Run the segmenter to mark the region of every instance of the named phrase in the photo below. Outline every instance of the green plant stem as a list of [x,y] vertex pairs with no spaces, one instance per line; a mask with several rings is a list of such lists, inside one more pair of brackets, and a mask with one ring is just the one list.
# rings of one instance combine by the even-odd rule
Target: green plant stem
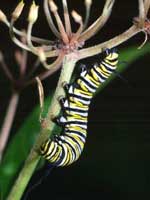
[[64,59],[62,68],[60,76],[53,99],[46,118],[45,121],[44,125],[42,128],[41,132],[38,137],[33,148],[32,149],[23,167],[8,196],[7,200],[20,200],[31,177],[40,159],[40,156],[37,150],[39,149],[44,140],[46,140],[52,133],[54,127],[54,123],[51,120],[51,116],[57,115],[60,111],[60,107],[57,99],[58,99],[59,96],[64,95],[64,91],[62,87],[62,84],[65,80],[65,82],[69,82],[71,78],[74,67],[77,60],[74,55],[75,54],[68,54]]
[[11,129],[14,119],[14,118],[16,111],[19,99],[19,93],[15,92],[13,92],[10,98],[9,104],[7,109],[3,124],[1,129],[0,136],[0,161],[1,161],[3,154],[3,152],[7,143]]
[[49,110],[48,110],[46,126],[49,129],[51,126],[50,121],[51,123],[51,118],[58,115],[60,111],[60,104],[58,102],[58,97],[63,96],[65,96],[65,94],[62,83],[65,82],[69,83],[71,78],[72,73],[76,62],[77,62],[77,59],[75,59],[73,54],[71,55],[70,53],[70,56],[66,56],[63,62],[63,66],[66,66],[62,68],[62,69],[59,81],[58,82],[57,88],[59,88],[59,92],[55,93],[53,99],[53,101]]

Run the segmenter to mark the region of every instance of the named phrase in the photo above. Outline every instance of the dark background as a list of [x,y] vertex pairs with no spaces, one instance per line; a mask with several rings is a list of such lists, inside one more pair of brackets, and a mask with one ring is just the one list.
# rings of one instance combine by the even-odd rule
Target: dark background
[[[149,68],[150,58],[149,54],[134,62],[122,75],[130,83],[127,84],[118,78],[114,81],[93,99],[90,107],[89,116],[88,136],[84,151],[79,160],[70,167],[54,169],[46,180],[29,195],[27,199],[59,199],[70,200],[91,198],[98,199],[136,199],[147,198],[150,194],[150,160],[149,156],[150,150],[150,99],[149,88],[150,82],[149,78],[150,70]],[[102,30],[90,41],[85,45],[90,46],[105,41],[122,32],[131,26],[133,17],[137,16],[138,12],[138,1],[134,0],[128,0],[124,1],[118,0],[115,4],[112,14],[108,22]],[[22,94],[18,110],[11,137],[20,126],[25,117],[31,112],[33,107],[38,101],[37,93],[34,86],[25,90]],[[8,63],[14,70],[15,66],[13,58],[13,51],[16,47],[10,40],[7,28],[2,24],[0,24],[1,43],[0,48],[3,51]],[[9,83],[1,72],[0,75],[0,99],[1,103],[0,110],[0,117],[1,123],[10,95],[10,90]],[[40,8],[40,17],[34,29],[35,35],[51,39],[55,38],[50,32],[43,14],[42,8]],[[90,20],[90,24],[98,17],[102,10],[105,1],[94,0]],[[0,1],[0,7],[9,17],[11,12],[17,3],[17,1],[4,0],[6,1]],[[132,45],[139,46],[143,40],[143,36],[141,33],[118,47],[118,50]],[[51,91],[56,84],[59,72],[45,81],[43,83],[47,94]],[[84,9],[83,2],[78,0],[73,0],[68,2],[71,9],[74,9],[84,14]],[[30,186],[38,179],[42,176],[45,170],[41,170],[34,175]],[[26,20],[22,17],[18,23],[18,27],[23,27],[27,24]],[[86,63],[94,62],[97,57],[93,57],[82,61]],[[27,8],[31,3],[31,1],[27,1]],[[56,1],[61,7],[61,1]],[[37,1],[39,4],[43,1]],[[23,15],[26,16],[26,11]]]

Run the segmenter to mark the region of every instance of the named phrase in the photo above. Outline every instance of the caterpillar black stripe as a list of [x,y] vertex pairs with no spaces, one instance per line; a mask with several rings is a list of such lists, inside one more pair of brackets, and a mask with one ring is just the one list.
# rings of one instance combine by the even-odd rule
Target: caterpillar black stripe
[[81,154],[82,150],[83,150],[87,135],[87,127],[88,113],[89,105],[94,94],[99,86],[115,71],[118,60],[118,54],[113,48],[112,50],[106,49],[106,55],[103,61],[101,61],[99,65],[94,65],[87,70],[86,68],[82,68],[79,78],[77,78],[75,82],[69,85],[65,85],[65,89],[67,94],[65,100],[64,98],[60,100],[61,105],[63,114],[57,119],[58,123],[63,127],[62,135],[56,135],[53,139],[49,139],[42,145],[41,150],[41,154],[51,163],[56,166],[64,166],[69,165],[77,160]]

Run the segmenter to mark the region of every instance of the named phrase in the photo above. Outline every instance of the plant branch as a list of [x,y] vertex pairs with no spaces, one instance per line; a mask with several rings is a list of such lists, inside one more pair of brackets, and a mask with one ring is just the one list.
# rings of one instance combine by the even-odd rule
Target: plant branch
[[3,70],[7,78],[12,82],[14,81],[14,79],[6,63],[5,64],[5,60],[3,56],[2,52],[0,52],[0,63],[1,67]]
[[14,28],[13,30],[14,24],[15,21],[12,19],[11,20],[9,29],[9,33],[12,40],[16,45],[25,50],[30,51],[31,51],[28,47],[28,46],[24,44],[19,40],[17,39],[14,33]]
[[7,199],[8,200],[20,200],[27,185],[38,163],[40,159],[40,155],[39,155],[38,151],[41,145],[52,133],[55,124],[51,121],[51,116],[57,115],[60,111],[60,107],[58,101],[58,96],[60,95],[64,95],[64,91],[62,87],[62,84],[65,80],[65,82],[69,82],[76,62],[78,60],[72,55],[67,55],[64,59],[61,73],[56,90],[50,107],[43,127],[42,128],[41,132],[38,137],[33,148],[32,149],[20,173]]
[[6,116],[5,116],[3,124],[1,129],[0,136],[0,161],[1,161],[3,154],[3,152],[7,143],[10,131],[11,131],[12,123],[13,125],[14,118],[16,111],[19,99],[19,94],[15,92],[13,92],[12,96],[11,96],[8,108],[6,112]]
[[53,57],[54,57],[58,56],[59,52],[58,50],[53,50],[49,51],[46,51],[44,52],[46,57],[48,58]]
[[92,46],[94,47],[85,48],[81,50],[79,50],[79,60],[85,58],[96,55],[97,54],[102,52],[104,50],[102,49],[110,48],[110,49],[117,46],[126,41],[138,33],[141,32],[141,29],[136,26],[137,25],[132,25],[128,30],[117,36],[109,40],[98,45]]

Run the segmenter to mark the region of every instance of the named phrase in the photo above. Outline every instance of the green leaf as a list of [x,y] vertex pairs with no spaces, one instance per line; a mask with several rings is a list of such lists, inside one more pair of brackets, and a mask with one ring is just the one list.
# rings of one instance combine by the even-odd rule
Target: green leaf
[[[14,136],[8,145],[8,148],[7,148],[1,164],[0,167],[0,197],[4,199],[13,184],[14,179],[18,173],[30,150],[37,136],[37,135],[40,131],[40,125],[39,121],[40,109],[38,104],[33,111],[24,122],[18,131]],[[50,98],[47,98],[44,105],[44,109],[43,116],[44,116],[50,103]]]

